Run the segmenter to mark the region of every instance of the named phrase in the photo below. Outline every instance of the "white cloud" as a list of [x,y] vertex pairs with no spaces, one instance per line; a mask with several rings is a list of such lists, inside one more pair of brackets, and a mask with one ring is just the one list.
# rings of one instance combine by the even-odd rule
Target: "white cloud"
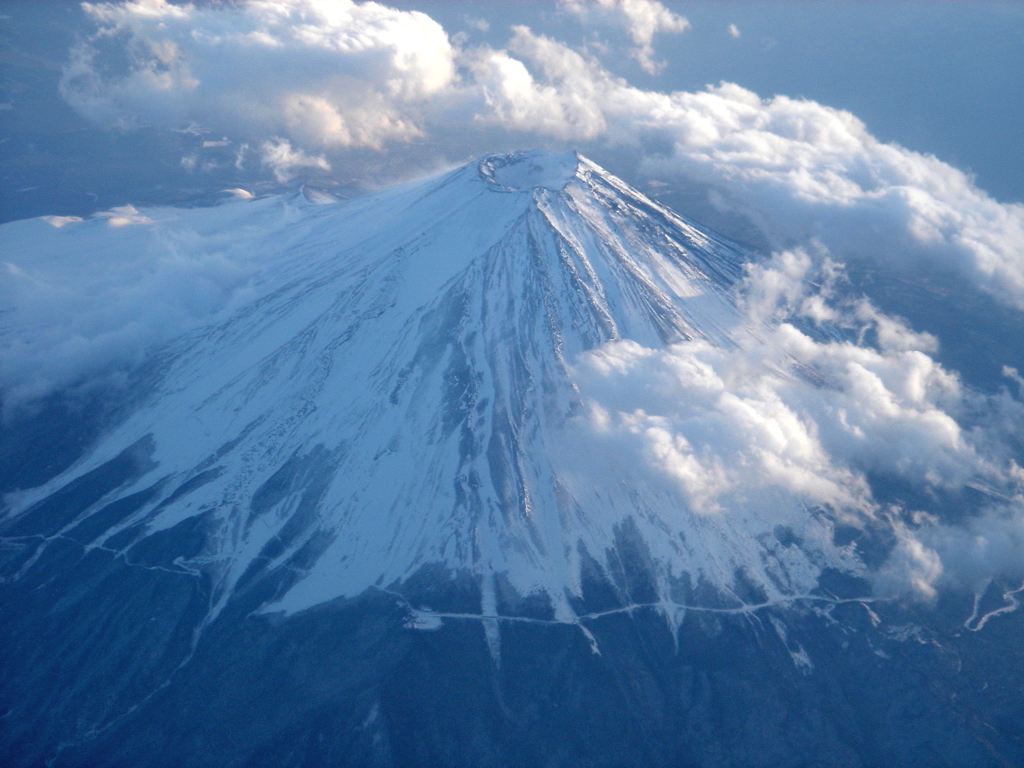
[[480,32],[487,32],[490,28],[490,24],[486,19],[463,14],[460,18],[465,25]]
[[[1022,403],[1001,397],[979,406],[990,413],[1002,412],[988,426],[965,428],[958,419],[979,405],[977,397],[927,354],[935,340],[907,330],[898,321],[860,303],[832,304],[820,292],[808,293],[803,272],[811,262],[802,254],[781,254],[772,264],[752,269],[743,292],[749,297],[773,297],[784,318],[762,327],[763,303],[748,303],[754,323],[733,349],[716,348],[703,341],[686,342],[651,350],[631,341],[615,341],[582,356],[577,365],[579,390],[590,402],[594,439],[620,458],[632,453],[647,470],[672,482],[692,512],[745,519],[785,520],[808,508],[826,509],[828,518],[862,527],[882,519],[898,542],[876,580],[882,590],[911,590],[930,597],[941,580],[975,585],[981,578],[1011,567],[1020,572],[1024,545],[1024,473],[997,448],[1021,437]],[[927,513],[888,509],[876,499],[870,477],[894,477],[936,497],[980,486],[1000,502],[981,510],[963,527],[942,519],[951,512],[939,502]],[[789,321],[821,312],[812,295],[830,304],[830,325],[870,326],[877,331],[877,346],[812,338]],[[1012,435],[1001,434],[997,422],[1017,423]]]
[[[175,226],[179,212],[173,209],[149,210],[144,215],[128,204],[83,220],[73,217],[52,217],[9,223],[0,228],[0,390],[6,418],[55,390],[113,382],[145,359],[152,349],[209,320],[234,300],[243,298],[250,279],[257,273],[262,231],[220,231],[240,209],[230,206],[191,210],[189,220],[194,228]],[[273,204],[265,211],[269,222],[281,211]],[[259,200],[246,205],[267,205]]]
[[635,45],[634,56],[643,69],[652,75],[663,69],[664,63],[655,61],[652,43],[655,34],[662,32],[680,33],[690,27],[688,20],[672,12],[656,0],[559,0],[562,6],[585,21],[594,22],[623,27]]
[[[569,141],[595,139],[607,131],[608,125],[600,106],[600,86],[589,74],[597,64],[583,55],[547,38],[532,34],[527,27],[514,27],[508,49],[521,58],[516,58],[507,51],[480,50],[467,53],[465,59],[474,77],[473,85],[460,94],[463,101],[477,101],[475,119],[478,124]],[[540,78],[535,77],[523,60],[535,65]]]
[[330,163],[322,156],[311,156],[300,150],[295,149],[286,139],[276,137],[271,140],[263,142],[261,146],[261,162],[272,170],[278,182],[285,182],[293,178],[295,169],[313,167],[326,171],[330,171]]
[[[398,11],[375,3],[356,4],[350,0],[255,0],[239,5],[173,5],[163,0],[138,0],[122,4],[103,3],[83,5],[101,30],[74,51],[60,84],[63,95],[82,114],[99,123],[110,125],[151,124],[180,127],[196,122],[207,128],[259,140],[280,135],[314,147],[381,147],[386,141],[405,140],[421,134],[418,106],[450,84],[454,76],[453,49],[443,28],[423,13]],[[118,55],[127,57],[127,65],[113,63]]]
[[118,227],[133,224],[140,224],[151,223],[151,219],[137,211],[133,205],[127,205],[114,207],[110,211],[94,214],[98,218],[105,219],[109,226]]
[[734,23],[729,23],[727,30],[731,37],[738,38],[742,35],[739,29]]

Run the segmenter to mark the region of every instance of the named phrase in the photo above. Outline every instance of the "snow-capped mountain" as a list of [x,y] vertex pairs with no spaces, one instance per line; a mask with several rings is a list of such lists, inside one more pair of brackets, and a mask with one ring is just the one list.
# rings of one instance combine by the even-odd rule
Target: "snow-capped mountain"
[[[742,608],[736,578],[756,604],[809,595],[823,566],[858,569],[852,554],[832,545],[828,524],[797,506],[787,516],[703,514],[667,484],[647,480],[632,458],[595,447],[587,403],[573,367],[582,353],[624,339],[652,348],[694,338],[725,347],[741,319],[732,290],[748,256],[648,200],[583,157],[534,152],[491,157],[451,172],[352,201],[316,204],[301,196],[229,204],[229,211],[198,211],[195,218],[229,217],[232,228],[256,231],[275,255],[258,277],[249,302],[167,348],[163,374],[143,403],[80,464],[21,499],[12,511],[13,531],[44,533],[48,540],[93,530],[87,545],[125,554],[157,533],[200,519],[213,536],[203,551],[176,559],[174,568],[215,573],[221,607],[239,585],[282,568],[292,577],[265,609],[291,613],[372,587],[393,589],[425,567],[477,577],[481,584],[483,616],[497,616],[496,583],[548,603],[555,619],[574,622],[585,558],[609,574],[627,529],[647,555],[648,599],[672,614],[689,606]],[[138,455],[139,470],[86,505],[34,530],[54,492],[128,454]],[[783,547],[770,532],[782,524],[807,543],[802,547]],[[191,224],[186,213],[162,225],[171,229]]]
[[[1012,673],[977,701],[979,677],[950,672],[953,645],[968,665],[990,657],[977,632],[951,632],[944,617],[873,597],[870,578],[893,549],[897,523],[876,517],[862,476],[821,456],[813,435],[792,440],[751,405],[761,402],[787,416],[779,386],[799,388],[822,436],[867,468],[887,460],[879,445],[919,433],[936,443],[957,426],[923,394],[947,382],[913,349],[886,359],[853,345],[816,347],[794,330],[779,356],[736,355],[735,397],[712,368],[751,341],[777,332],[738,292],[752,257],[733,244],[671,212],[579,155],[524,152],[492,156],[445,173],[344,202],[310,192],[189,209],[119,209],[91,220],[49,219],[6,225],[5,236],[47,254],[108,249],[181,255],[222,250],[251,255],[245,283],[215,313],[165,342],[132,372],[125,399],[72,464],[7,495],[1,527],[0,754],[16,766],[183,765],[672,765],[1009,765],[1021,753],[1010,725],[990,734],[963,715],[984,710],[1013,721]],[[732,411],[728,423],[697,412],[686,424],[733,450],[733,467],[669,430],[671,418],[656,412],[658,392],[622,399],[594,371],[614,372],[666,350],[685,398],[712,391]],[[875,387],[889,411],[880,429],[857,387]],[[974,624],[1006,610],[993,595],[975,597]],[[682,447],[689,451],[674,474],[657,468]],[[974,450],[957,437],[947,466]],[[769,448],[744,446],[760,429]],[[43,444],[55,430],[46,425],[31,438]],[[754,478],[747,484],[721,479],[729,472]],[[788,490],[760,478],[785,475]]]

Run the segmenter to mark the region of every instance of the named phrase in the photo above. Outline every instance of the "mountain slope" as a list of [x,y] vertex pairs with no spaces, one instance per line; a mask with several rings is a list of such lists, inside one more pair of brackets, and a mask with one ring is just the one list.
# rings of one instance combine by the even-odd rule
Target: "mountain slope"
[[[580,596],[581,558],[591,558],[605,571],[626,518],[650,556],[651,600],[687,604],[699,582],[728,593],[739,570],[763,600],[808,592],[823,564],[842,565],[839,551],[791,557],[791,550],[757,541],[776,524],[803,525],[802,509],[790,520],[737,521],[696,514],[668,487],[654,487],[616,457],[587,452],[586,405],[571,367],[581,352],[624,338],[654,348],[690,338],[726,346],[740,317],[729,289],[742,274],[743,253],[667,212],[582,158],[534,153],[490,158],[442,176],[347,203],[312,205],[301,199],[235,204],[253,209],[235,228],[272,214],[280,219],[260,236],[276,251],[257,284],[258,299],[167,349],[166,372],[143,406],[104,440],[85,462],[22,500],[9,534],[65,536],[92,529],[89,544],[126,553],[150,537],[201,514],[216,531],[216,544],[175,567],[216,569],[225,600],[239,582],[282,567],[295,574],[295,583],[268,608],[292,612],[372,586],[396,585],[426,566],[477,573],[483,582],[484,612],[493,616],[495,575],[524,595],[542,593],[559,619],[573,620],[570,598]],[[103,467],[132,446],[151,446],[148,469],[48,528],[41,520],[56,489]],[[96,523],[109,508],[143,492],[149,497],[106,529]]]

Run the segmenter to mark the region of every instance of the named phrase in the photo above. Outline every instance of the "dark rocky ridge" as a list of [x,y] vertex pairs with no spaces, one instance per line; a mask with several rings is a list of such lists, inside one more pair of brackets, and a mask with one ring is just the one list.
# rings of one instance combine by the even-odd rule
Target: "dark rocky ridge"
[[[605,766],[1013,766],[1024,760],[1024,715],[1020,613],[999,617],[977,633],[963,628],[971,598],[949,596],[936,607],[850,602],[830,608],[807,602],[737,614],[690,610],[674,639],[662,615],[644,607],[581,621],[597,641],[598,656],[579,627],[545,621],[551,613],[512,594],[498,604],[503,614],[541,620],[500,622],[500,664],[493,659],[480,620],[446,619],[438,630],[409,629],[409,604],[377,589],[287,618],[253,612],[282,588],[286,570],[253,579],[209,626],[202,626],[216,590],[208,575],[181,569],[176,561],[203,550],[202,518],[193,518],[162,535],[148,537],[122,555],[83,547],[89,532],[53,543],[25,569],[37,549],[39,534],[5,535],[4,579],[25,568],[21,578],[0,589],[0,753],[10,766],[479,766],[582,765]],[[479,605],[478,582],[429,569],[400,587],[409,603],[463,613]],[[607,611],[645,596],[627,549],[620,583],[608,583],[591,570],[578,613]],[[822,580],[827,593],[840,595],[851,586],[839,578]],[[805,649],[814,670],[795,663],[790,651]],[[773,619],[785,624],[788,641],[782,640]],[[994,588],[987,598],[994,608],[1002,599]]]
[[[480,619],[447,619],[434,631],[409,628],[409,603],[452,612],[479,605],[476,581],[427,570],[400,588],[408,602],[376,589],[286,618],[257,611],[289,578],[282,570],[252,580],[209,625],[203,625],[216,589],[207,575],[178,568],[176,559],[203,550],[203,519],[192,519],[119,555],[99,548],[88,551],[71,535],[25,567],[36,533],[6,534],[4,578],[23,568],[21,579],[4,585],[0,605],[0,753],[11,767],[47,766],[274,766],[1014,766],[1024,761],[1024,702],[1019,695],[1024,652],[1016,641],[1024,627],[1019,612],[991,621],[981,633],[963,629],[970,600],[949,595],[935,607],[849,602],[828,606],[805,602],[741,613],[689,610],[674,638],[662,614],[644,607],[580,621],[593,635],[599,654],[578,626],[543,621],[543,610],[517,612],[542,621],[501,620],[499,661],[492,657]],[[633,568],[626,567],[620,582],[585,581],[581,614],[644,598]],[[813,669],[794,658],[803,648]],[[106,482],[120,482],[110,466]]]

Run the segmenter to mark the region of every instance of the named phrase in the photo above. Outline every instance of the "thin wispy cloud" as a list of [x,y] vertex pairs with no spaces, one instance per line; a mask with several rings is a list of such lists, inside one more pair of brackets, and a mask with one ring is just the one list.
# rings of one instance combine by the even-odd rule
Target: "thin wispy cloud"
[[681,33],[691,26],[687,19],[671,11],[656,0],[559,0],[561,5],[586,23],[594,23],[621,28],[626,31],[635,46],[633,56],[644,70],[650,74],[656,74],[663,69],[664,63],[654,59],[653,39],[657,33]]

